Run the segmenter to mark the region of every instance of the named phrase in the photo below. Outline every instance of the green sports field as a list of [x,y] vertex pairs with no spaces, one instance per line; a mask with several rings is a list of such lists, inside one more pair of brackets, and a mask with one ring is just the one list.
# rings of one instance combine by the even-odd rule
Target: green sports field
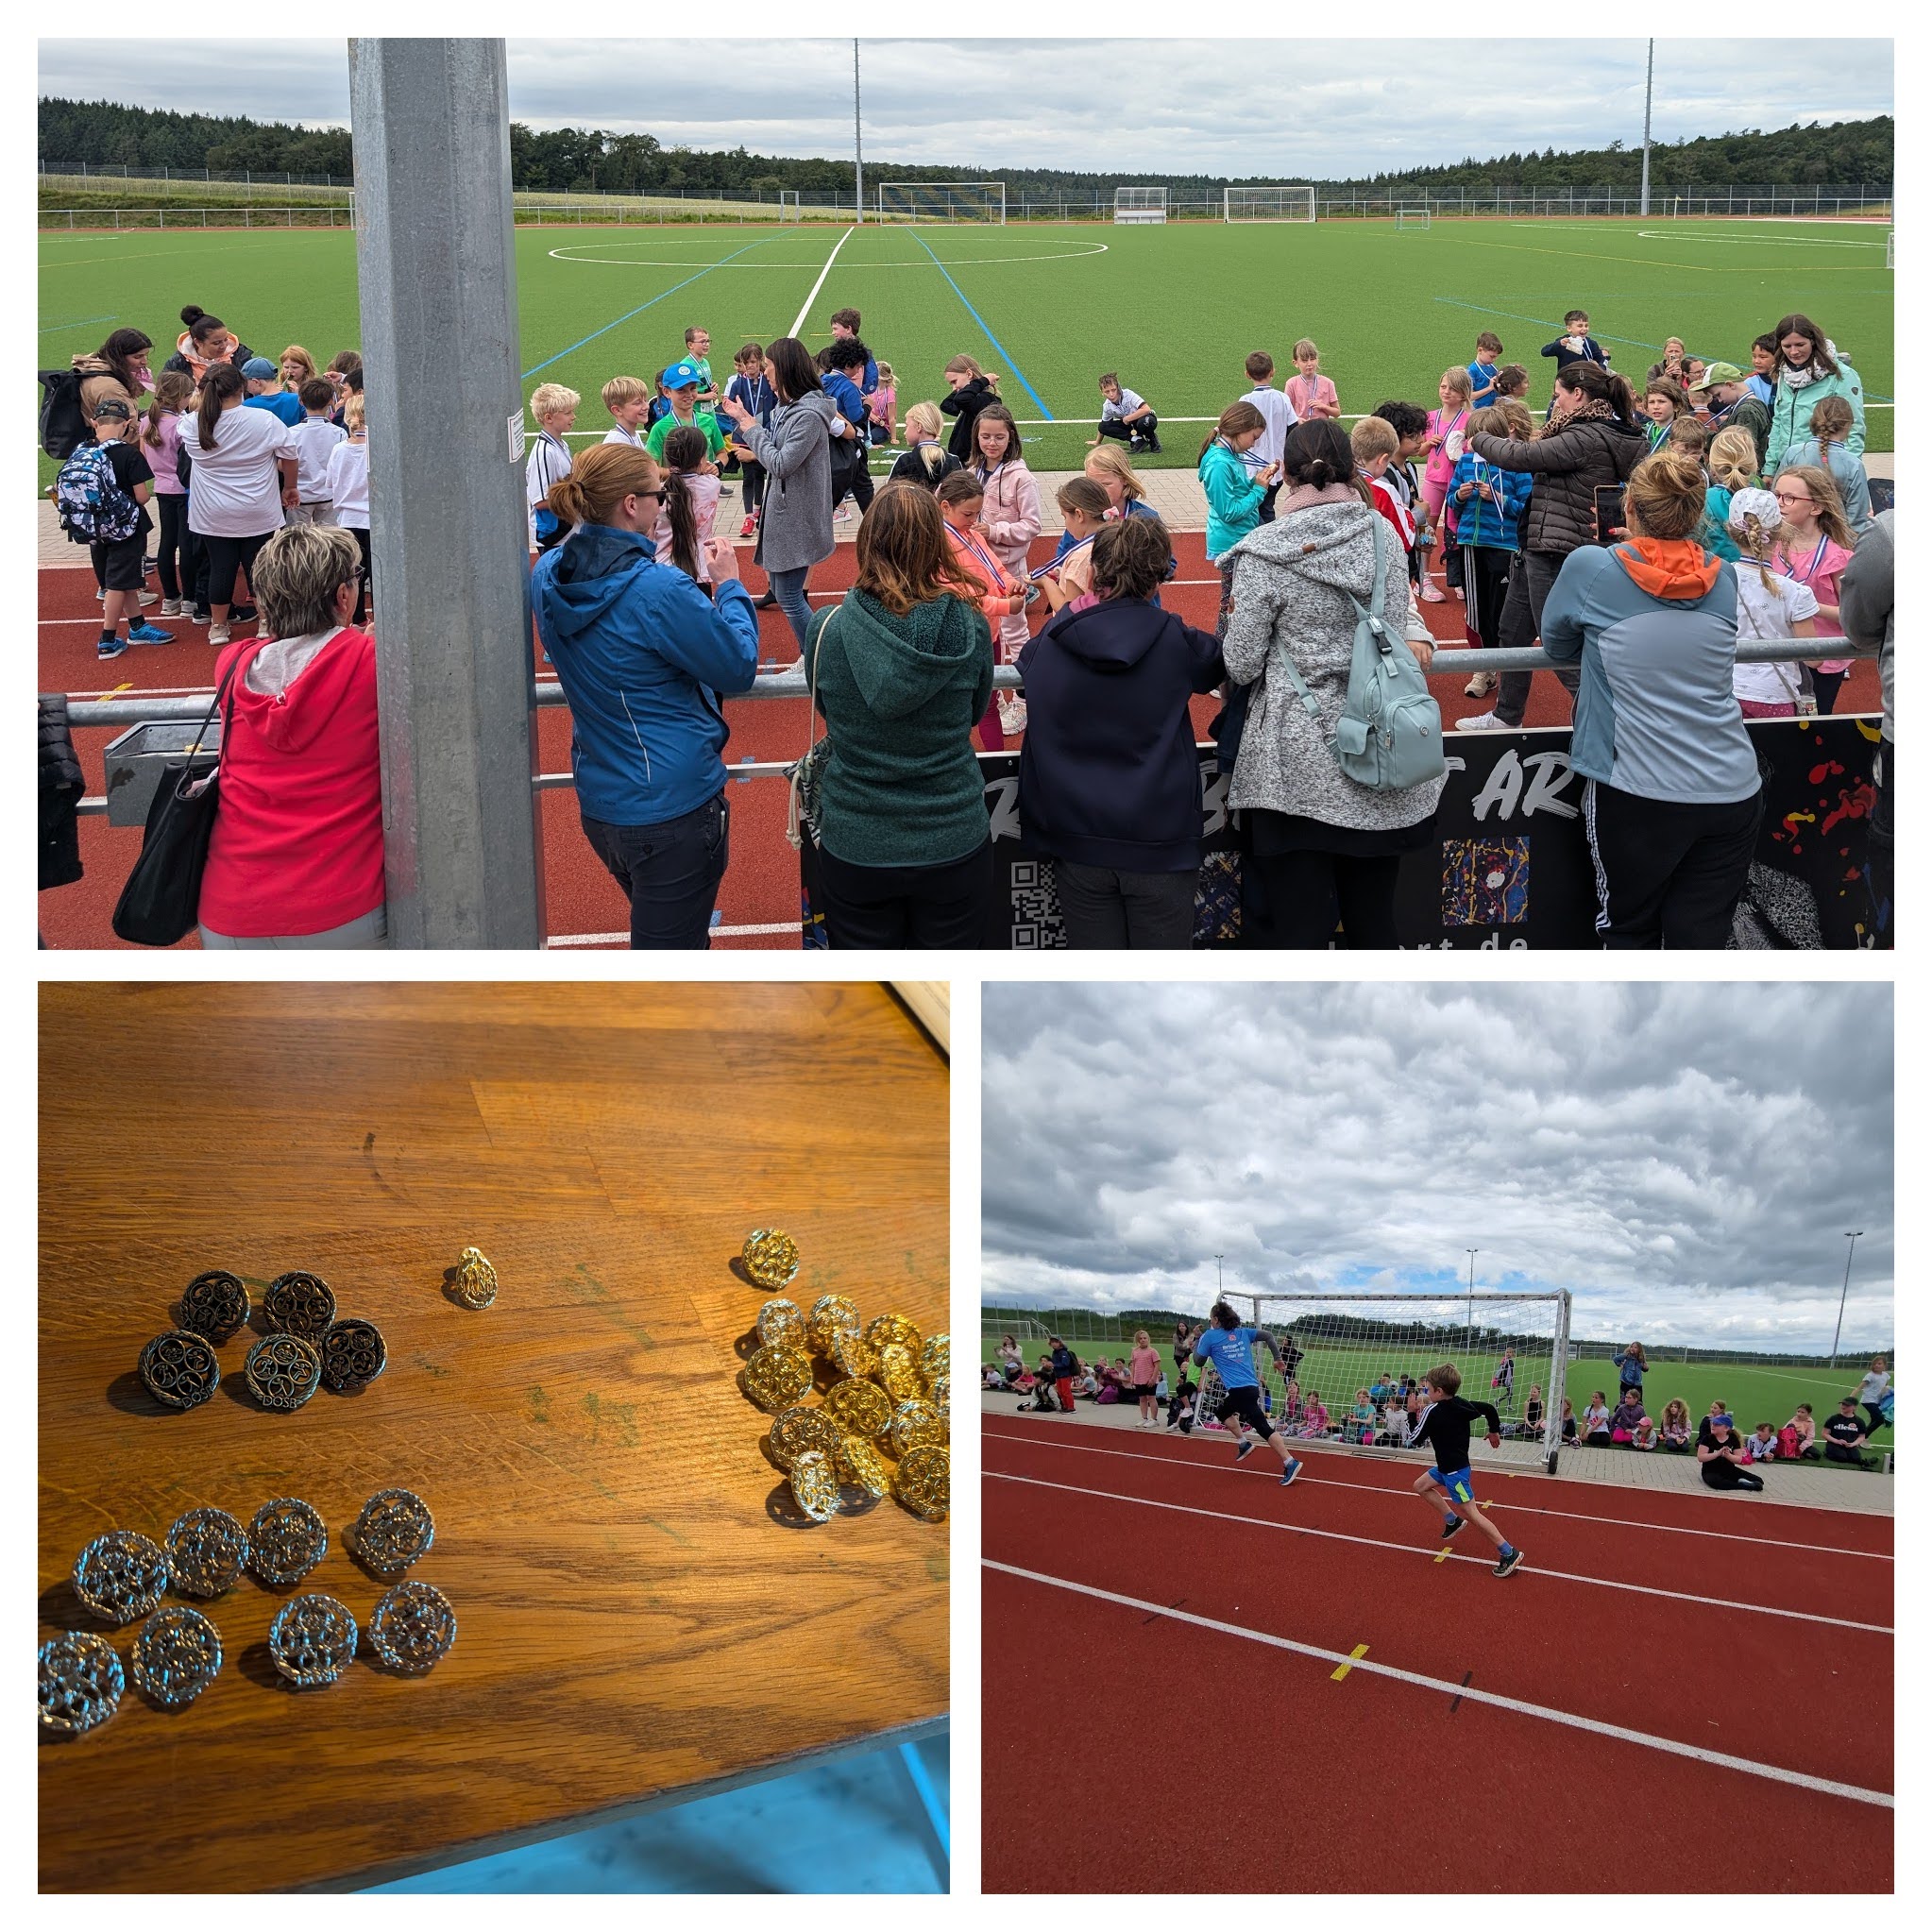
[[[1655,1416],[1671,1398],[1683,1398],[1694,1418],[1705,1413],[1714,1399],[1724,1399],[1745,1432],[1763,1419],[1781,1427],[1799,1402],[1810,1402],[1820,1428],[1842,1397],[1855,1392],[1866,1364],[1841,1361],[1839,1370],[1762,1365],[1741,1359],[1730,1362],[1684,1364],[1656,1361],[1645,1384],[1646,1408]],[[1441,1360],[1407,1360],[1399,1354],[1370,1364],[1361,1351],[1308,1347],[1297,1375],[1304,1397],[1317,1391],[1336,1423],[1354,1402],[1356,1389],[1383,1370],[1418,1375]],[[1585,1359],[1568,1364],[1567,1394],[1580,1415],[1597,1389],[1603,1389],[1614,1407],[1618,1381],[1612,1362]],[[1493,1351],[1457,1363],[1466,1377],[1464,1394],[1473,1399],[1493,1399],[1488,1384],[1497,1362]],[[1130,1333],[1116,1341],[1075,1340],[1070,1343],[1082,1360],[1126,1354],[1132,1344]],[[1518,1416],[1530,1388],[1542,1378],[1519,1357],[1515,1403],[1504,1414]],[[1165,1367],[1171,1367],[1171,1328],[1151,1337]],[[995,1361],[1000,1335],[982,1333],[982,1363]],[[1889,1426],[1873,1439],[1876,1451],[1890,1451],[1894,1433]],[[1036,1336],[1022,1345],[1029,1360],[1036,1360],[1044,1347]],[[1269,1368],[1265,1378],[1279,1391],[1281,1380]]]
[[[1893,294],[1883,227],[1841,224],[1500,219],[1439,221],[1428,231],[1398,231],[1389,221],[1143,227],[522,229],[516,235],[524,392],[548,378],[584,392],[579,432],[607,429],[596,392],[612,374],[652,374],[680,354],[686,325],[708,327],[720,381],[737,344],[800,329],[810,345],[828,340],[831,310],[858,307],[870,347],[894,365],[901,405],[943,394],[942,364],[961,351],[998,372],[1037,468],[1076,467],[1097,409],[1096,375],[1112,368],[1173,424],[1158,464],[1191,466],[1210,418],[1246,387],[1245,355],[1265,347],[1287,376],[1295,339],[1313,336],[1349,415],[1396,396],[1431,404],[1443,367],[1469,360],[1477,331],[1488,327],[1531,371],[1533,403],[1548,400],[1550,367],[1535,353],[1578,305],[1618,365],[1639,378],[1669,333],[1702,355],[1747,364],[1749,341],[1792,309],[1810,314],[1855,363],[1867,387],[1870,448],[1892,449]],[[221,315],[254,349],[271,356],[299,341],[321,362],[358,340],[353,237],[348,230],[51,232],[41,235],[40,364],[52,367],[120,326],[142,327],[166,353],[188,300]],[[450,370],[449,405],[507,414],[514,398],[477,396]]]

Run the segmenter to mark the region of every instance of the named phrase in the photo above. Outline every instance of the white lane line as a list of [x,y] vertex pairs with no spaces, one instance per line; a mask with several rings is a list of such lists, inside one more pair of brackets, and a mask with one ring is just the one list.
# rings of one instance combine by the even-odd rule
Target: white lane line
[[[598,934],[550,935],[545,943],[550,948],[629,945],[631,934],[627,931]],[[799,921],[793,920],[772,924],[711,927],[712,938],[764,937],[788,933],[797,936],[800,931]]]
[[[1502,1496],[1486,1502],[1484,1506],[1574,1520],[1732,1541],[1814,1553],[1840,1555],[1892,1562],[1893,1554],[1785,1539],[1756,1536],[1524,1504]],[[1019,1444],[1116,1456],[1238,1476],[1267,1476],[1268,1470],[1186,1454],[1171,1456],[1051,1440],[1042,1433],[1037,1436],[1007,1431],[989,1431],[982,1428],[982,1439],[1003,1440]],[[1304,1474],[1296,1482],[1384,1494],[1398,1493],[1381,1484],[1350,1482]]]
[[839,251],[855,230],[849,227],[840,236],[828,256],[820,275],[788,332],[790,336],[796,337],[822,288]]
[[[1300,1535],[1425,1557],[1432,1562],[1443,1552],[1438,1545],[1424,1546],[1325,1530],[1272,1518],[1258,1518],[1134,1496],[984,1469],[983,1474],[990,1479],[1201,1517],[1221,1523],[1240,1523]],[[1525,1563],[1525,1574],[1656,1597],[1669,1602],[1702,1604],[1724,1610],[1764,1615],[1891,1636],[1890,1627],[1728,1599],[1718,1599],[1609,1578],[1580,1575]],[[1491,1567],[1487,1556],[1467,1555],[1449,1551],[1450,1560]]]
[[1891,1795],[1682,1742],[1561,1710],[1315,1646],[981,1557],[982,1568],[1034,1584],[1267,1646],[1428,1690],[1509,1711],[1746,1774],[1886,1808],[1894,1808]]

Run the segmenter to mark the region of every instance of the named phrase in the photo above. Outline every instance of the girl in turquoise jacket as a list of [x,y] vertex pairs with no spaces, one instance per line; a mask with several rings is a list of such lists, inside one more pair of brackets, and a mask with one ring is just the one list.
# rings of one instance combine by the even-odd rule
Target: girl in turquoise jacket
[[1787,448],[1809,436],[1809,418],[1817,404],[1829,396],[1842,397],[1851,407],[1854,423],[1842,446],[1852,456],[1861,458],[1865,448],[1866,423],[1861,382],[1855,369],[1829,347],[1822,331],[1805,314],[1794,314],[1782,318],[1775,329],[1779,348],[1775,388],[1771,406],[1771,425],[1762,470],[1768,478],[1776,474]]
[[1253,404],[1238,400],[1223,412],[1214,432],[1203,446],[1197,468],[1208,504],[1206,552],[1210,564],[1259,526],[1261,509],[1268,485],[1279,478],[1279,464],[1253,472],[1242,457],[1264,433],[1268,425]]

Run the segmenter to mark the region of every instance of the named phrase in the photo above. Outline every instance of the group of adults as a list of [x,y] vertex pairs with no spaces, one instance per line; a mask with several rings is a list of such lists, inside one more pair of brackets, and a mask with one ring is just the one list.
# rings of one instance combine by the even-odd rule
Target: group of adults
[[[1019,656],[1029,713],[1018,785],[1023,835],[1061,873],[1070,941],[1091,946],[1186,946],[1192,932],[1203,820],[1190,700],[1222,683],[1245,696],[1238,745],[1222,746],[1271,945],[1393,947],[1399,860],[1430,840],[1444,777],[1374,789],[1342,771],[1335,753],[1361,610],[1380,595],[1424,670],[1434,650],[1411,605],[1406,556],[1374,535],[1381,523],[1339,424],[1316,418],[1287,432],[1276,515],[1223,555],[1224,627],[1212,636],[1160,607],[1172,548],[1158,517],[1122,514],[1092,537],[1091,592],[1061,606]],[[1667,446],[1649,456],[1623,380],[1582,362],[1559,372],[1551,418],[1535,438],[1471,437],[1485,461],[1534,475],[1521,560],[1511,580],[1502,637],[1568,660],[1602,942],[1611,947],[1722,947],[1746,876],[1763,805],[1758,762],[1731,688],[1738,606],[1734,580],[1697,543],[1705,483],[1697,461]],[[858,524],[855,587],[804,622],[801,659],[829,744],[817,760],[814,907],[834,947],[979,947],[995,932],[991,825],[971,732],[988,711],[995,655],[987,584],[966,568],[934,489],[913,479],[881,486]],[[583,452],[551,498],[570,534],[537,559],[531,586],[539,636],[570,703],[579,806],[586,838],[627,894],[635,947],[706,947],[730,847],[721,699],[750,689],[759,662],[756,611],[728,543],[709,545],[709,587],[656,558],[665,474],[644,449],[612,442]],[[263,471],[254,522],[223,532],[208,595],[220,612],[244,568],[257,590],[264,636],[218,667],[237,765],[259,732],[260,825],[225,779],[216,858],[246,858],[261,904],[237,932],[231,905],[204,927],[262,943],[381,943],[381,906],[296,891],[308,868],[379,877],[380,802],[372,675],[366,636],[326,621],[362,564],[353,544],[300,542],[280,578],[268,553],[298,534],[281,530],[271,421],[241,419],[249,354],[225,324],[195,310],[176,349],[200,387],[196,470],[234,449]],[[775,402],[766,418],[722,404],[769,480],[754,555],[795,623],[806,572],[833,550],[832,406],[805,345],[788,336],[766,351]],[[1845,632],[1882,651],[1886,717],[1875,842],[1890,856],[1891,564],[1889,511],[1844,573]],[[1779,324],[1784,387],[1830,381],[1826,339],[1803,314]],[[148,338],[119,330],[85,380],[140,392]],[[1595,543],[1595,490],[1622,484],[1628,537],[1612,549]],[[341,675],[355,702],[313,738],[286,720],[322,707]],[[345,807],[330,820],[296,805],[326,774]],[[1528,676],[1506,681],[1498,709],[1519,708]]]

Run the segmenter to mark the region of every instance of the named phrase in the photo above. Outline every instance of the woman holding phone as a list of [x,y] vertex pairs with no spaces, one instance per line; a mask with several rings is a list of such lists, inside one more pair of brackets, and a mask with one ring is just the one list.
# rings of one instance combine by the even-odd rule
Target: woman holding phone
[[[1501,648],[1532,648],[1541,632],[1545,603],[1566,559],[1574,551],[1607,539],[1598,525],[1598,490],[1621,487],[1648,451],[1628,381],[1592,363],[1580,361],[1568,364],[1557,377],[1551,419],[1527,441],[1478,431],[1467,438],[1467,449],[1501,470],[1527,472],[1534,482],[1523,526],[1523,556],[1514,574],[1501,618]],[[1504,672],[1495,710],[1456,720],[1458,730],[1517,728],[1523,721],[1533,672]],[[1577,689],[1577,672],[1568,669],[1558,674],[1573,698]]]

